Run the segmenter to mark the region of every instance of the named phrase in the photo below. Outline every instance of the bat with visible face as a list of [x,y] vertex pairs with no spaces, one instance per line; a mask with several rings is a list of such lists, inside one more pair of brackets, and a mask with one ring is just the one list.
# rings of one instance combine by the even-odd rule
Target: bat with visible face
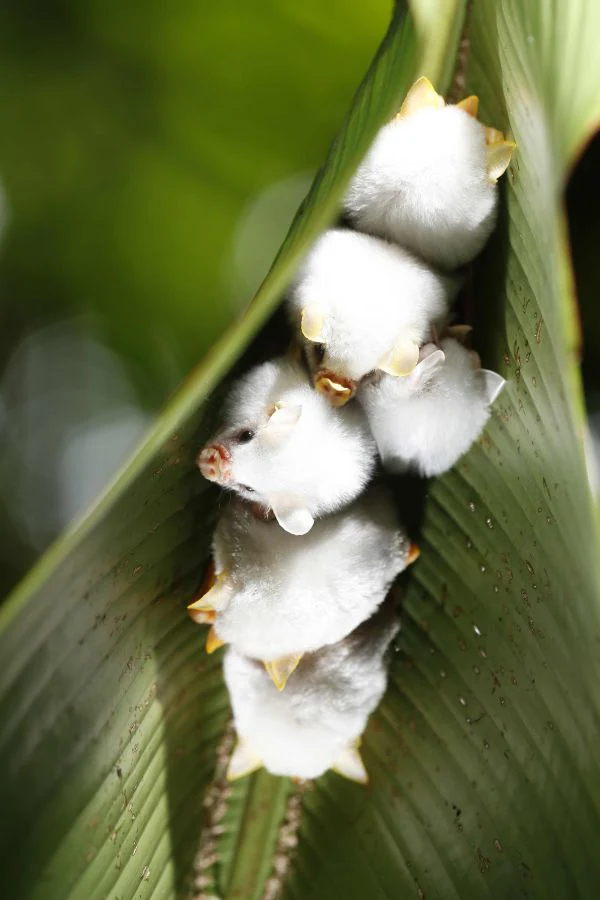
[[384,599],[395,577],[415,559],[418,551],[399,527],[390,498],[383,489],[375,485],[345,510],[317,521],[311,531],[300,540],[269,522],[255,518],[247,504],[233,498],[224,510],[214,536],[213,555],[216,580],[212,589],[189,606],[191,618],[214,611],[215,615],[207,646],[209,650],[223,643],[231,643],[244,655],[263,661],[274,682],[281,690],[303,654],[341,640],[375,612]]
[[393,378],[383,375],[379,381],[365,384],[359,392],[358,398],[365,411],[384,466],[394,472],[413,470],[426,477],[439,475],[451,468],[479,436],[491,414],[491,406],[505,384],[504,379],[496,373],[480,368],[479,357],[453,338],[445,338],[438,345],[430,344],[422,348],[420,361],[412,373],[403,379]]
[[303,336],[315,387],[335,406],[342,406],[353,396],[359,383],[364,376],[378,369],[399,377],[410,372],[418,362],[419,348],[432,338],[432,327],[446,320],[449,304],[459,284],[456,279],[441,275],[406,250],[374,237],[343,229],[331,229],[320,236],[307,256],[287,301],[291,317]]
[[481,251],[495,224],[497,203],[497,180],[508,167],[515,145],[496,129],[487,128],[477,121],[478,99],[472,95],[456,105],[446,105],[426,78],[420,78],[410,90],[398,116],[382,128],[351,182],[345,200],[345,209],[357,228],[394,241],[440,268],[451,270],[466,264]]
[[231,700],[238,739],[228,770],[228,779],[234,780],[263,766],[273,774],[305,779],[316,778],[330,768],[352,780],[365,783],[368,779],[358,748],[368,718],[385,692],[387,677],[384,654],[399,628],[396,616],[386,605],[376,616],[341,642],[304,656],[284,693],[277,691],[259,662],[245,657],[233,648],[228,648],[224,662],[224,673]]
[[361,492],[371,477],[375,465],[376,449],[360,407],[356,403],[342,410],[333,409],[323,396],[314,391],[306,374],[298,364],[289,359],[278,359],[263,364],[252,370],[235,385],[225,405],[224,425],[197,457],[198,465],[204,477],[273,512],[281,527],[295,536],[305,534],[312,526],[315,518],[343,507]]

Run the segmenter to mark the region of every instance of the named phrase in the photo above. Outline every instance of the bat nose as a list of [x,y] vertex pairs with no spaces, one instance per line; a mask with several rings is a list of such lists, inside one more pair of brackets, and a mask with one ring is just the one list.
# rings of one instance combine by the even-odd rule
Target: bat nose
[[222,444],[213,444],[207,446],[201,450],[196,459],[197,464],[203,476],[208,480],[221,484],[225,484],[231,479],[230,453]]
[[326,397],[332,405],[338,407],[343,405],[349,401],[355,393],[356,387],[355,382],[350,379],[336,374],[327,370],[320,370],[315,374],[314,383],[316,390]]

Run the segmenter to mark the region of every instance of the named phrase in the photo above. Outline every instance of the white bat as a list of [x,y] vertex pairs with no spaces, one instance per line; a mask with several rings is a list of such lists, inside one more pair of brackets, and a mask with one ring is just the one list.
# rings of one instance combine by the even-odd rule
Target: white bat
[[274,683],[282,690],[303,654],[340,641],[371,615],[383,601],[395,577],[417,558],[418,550],[399,528],[393,506],[387,492],[375,485],[345,510],[317,521],[309,534],[299,540],[271,523],[255,517],[247,504],[235,499],[227,504],[218,523],[213,542],[213,554],[216,582],[210,591],[189,606],[190,614],[197,622],[214,621],[207,643],[208,652],[223,643],[231,643],[243,654],[263,661]]
[[491,414],[490,408],[506,382],[498,373],[480,368],[479,357],[453,338],[444,338],[438,347],[434,344],[425,345],[421,351],[421,360],[412,373],[403,379],[393,378],[383,375],[378,382],[365,383],[357,396],[365,411],[385,467],[394,472],[413,470],[426,477],[442,474],[453,466],[479,436]]
[[224,673],[231,700],[238,739],[228,770],[228,779],[234,780],[263,766],[273,774],[305,779],[315,778],[332,768],[351,780],[364,783],[369,779],[357,748],[369,716],[383,696],[387,680],[384,653],[400,627],[396,617],[387,607],[343,641],[305,656],[284,693],[276,690],[260,663],[245,657],[232,648],[228,648],[224,662]]
[[481,251],[495,224],[497,200],[497,180],[508,167],[515,145],[496,129],[484,127],[477,119],[478,97],[470,96],[457,105],[446,105],[426,78],[421,78],[411,88],[398,116],[382,128],[351,182],[345,201],[345,208],[357,228],[397,242],[437,267],[452,270],[467,263]]
[[204,477],[272,511],[282,528],[294,535],[305,534],[312,526],[315,518],[343,507],[358,495],[369,481],[375,465],[376,449],[360,407],[356,403],[343,410],[333,410],[326,399],[313,390],[308,377],[299,365],[288,359],[278,359],[256,367],[235,385],[226,403],[223,428],[199,454],[197,460]]
[[307,256],[288,298],[288,305],[292,318],[308,343],[306,347],[315,387],[338,407],[352,398],[360,379],[378,369],[399,376],[410,372],[418,362],[419,347],[431,339],[431,326],[445,320],[449,303],[458,287],[457,279],[441,275],[407,251],[380,239],[349,230],[332,229],[321,235]]

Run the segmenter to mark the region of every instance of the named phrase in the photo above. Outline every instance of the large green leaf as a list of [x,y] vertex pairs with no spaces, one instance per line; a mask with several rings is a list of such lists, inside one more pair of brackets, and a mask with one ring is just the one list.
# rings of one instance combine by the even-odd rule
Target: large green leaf
[[[487,434],[456,470],[430,487],[425,505],[421,560],[412,573],[389,693],[367,732],[364,751],[372,782],[366,791],[328,775],[306,794],[299,842],[286,891],[290,897],[590,896],[599,874],[593,851],[600,803],[598,765],[593,744],[598,725],[597,669],[598,584],[597,535],[581,449],[582,409],[575,355],[576,330],[560,195],[567,169],[599,115],[598,101],[589,84],[598,82],[592,4],[479,0],[470,27],[469,87],[481,94],[483,118],[513,131],[520,149],[507,179],[505,209],[493,242],[476,266],[477,329],[487,364],[505,371],[510,382]],[[217,659],[201,654],[201,631],[187,622],[180,607],[199,584],[207,554],[215,495],[203,488],[192,461],[204,433],[202,404],[272,311],[298,260],[319,229],[333,217],[342,188],[379,125],[390,115],[415,75],[424,69],[443,89],[449,86],[464,4],[421,0],[411,20],[399,4],[388,36],[327,162],[265,283],[244,318],[220,342],[174,398],[131,463],[93,511],[50,551],[3,608],[1,615],[0,764],[5,782],[1,844],[3,875],[11,897],[169,897],[188,890],[203,823],[202,802],[228,714]],[[216,859],[206,870],[215,889],[229,896],[261,897],[290,786],[262,773],[232,788]]]
[[367,734],[364,756],[372,778],[369,791],[361,793],[328,776],[308,798],[296,866],[286,896],[323,898],[342,895],[383,897],[595,897],[600,873],[596,842],[600,821],[598,646],[599,604],[598,537],[581,448],[584,424],[578,369],[578,333],[562,203],[565,179],[576,155],[600,119],[600,64],[594,44],[600,21],[600,8],[584,0],[566,4],[528,0],[481,0],[473,6],[467,88],[480,95],[482,119],[512,131],[519,146],[505,186],[505,208],[492,243],[475,267],[476,336],[484,349],[484,363],[503,372],[509,381],[486,435],[454,471],[430,486],[426,500],[421,557],[405,597],[403,626],[388,693]]
[[[396,108],[419,66],[428,23],[415,25],[400,6],[375,63],[359,91],[354,106],[272,270],[245,316],[217,345],[172,400],[126,469],[96,507],[51,549],[1,610],[0,765],[5,785],[0,842],[3,877],[13,897],[93,897],[146,895],[171,896],[187,888],[203,821],[202,797],[212,775],[216,745],[226,722],[226,699],[217,661],[202,654],[202,633],[187,620],[182,607],[202,579],[211,533],[216,493],[205,490],[193,461],[204,432],[202,404],[274,308],[296,264],[318,232],[335,216],[341,192],[377,129]],[[259,894],[270,869],[269,856],[258,866],[252,862],[262,847],[274,846],[284,796],[280,787],[270,787],[258,806],[265,823],[258,827],[256,815],[239,815],[237,853],[231,847],[223,875],[233,888],[251,877],[248,895]],[[442,3],[444,31],[455,40],[460,22],[460,3]],[[256,805],[257,789],[240,784],[231,800],[232,809]],[[449,68],[453,57],[438,41],[437,59],[426,64],[434,79]],[[261,835],[261,847],[246,839],[256,828]],[[258,784],[271,781],[260,774]]]

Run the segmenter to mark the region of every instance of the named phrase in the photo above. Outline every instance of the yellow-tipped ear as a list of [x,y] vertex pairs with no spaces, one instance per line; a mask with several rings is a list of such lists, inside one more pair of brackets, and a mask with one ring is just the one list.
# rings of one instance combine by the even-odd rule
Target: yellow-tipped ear
[[223,610],[226,607],[233,592],[233,587],[228,580],[228,572],[224,570],[213,578],[214,580],[210,589],[203,593],[186,608],[193,619],[192,612],[197,611],[207,612]]
[[514,142],[504,140],[487,146],[487,154],[486,169],[489,180],[495,183],[498,179],[507,169],[516,146]]
[[484,130],[485,142],[489,145],[499,143],[505,141],[504,133],[492,127],[484,126]]
[[406,565],[408,566],[414,563],[419,558],[421,554],[421,550],[415,543],[411,543],[409,549],[407,556]]
[[225,642],[218,637],[216,630],[214,625],[210,627],[207,635],[205,647],[207,654],[212,654],[216,650],[221,647],[225,645]]
[[405,118],[424,108],[441,108],[445,105],[443,97],[437,94],[431,82],[425,76],[421,76],[410,88],[398,114],[397,118]]
[[301,319],[301,330],[304,337],[311,342],[323,343],[323,329],[325,318],[323,313],[318,310],[306,307],[302,310]]
[[226,776],[228,781],[233,781],[251,773],[262,767],[263,763],[259,756],[251,749],[248,743],[245,739],[239,739],[234,750],[228,767]]
[[455,104],[456,106],[466,112],[470,117],[477,118],[479,104],[479,100],[476,95],[472,95]]
[[272,661],[264,661],[264,668],[278,690],[281,691],[285,688],[287,681],[298,665],[303,655],[304,654],[291,654]]
[[382,359],[378,365],[378,369],[395,377],[405,376],[411,373],[417,365],[419,360],[419,346],[414,342],[405,338],[400,338],[389,353]]
[[355,782],[363,784],[367,784],[369,780],[368,774],[361,757],[358,747],[360,742],[359,741],[347,746],[338,757],[332,767],[333,770],[344,777]]

